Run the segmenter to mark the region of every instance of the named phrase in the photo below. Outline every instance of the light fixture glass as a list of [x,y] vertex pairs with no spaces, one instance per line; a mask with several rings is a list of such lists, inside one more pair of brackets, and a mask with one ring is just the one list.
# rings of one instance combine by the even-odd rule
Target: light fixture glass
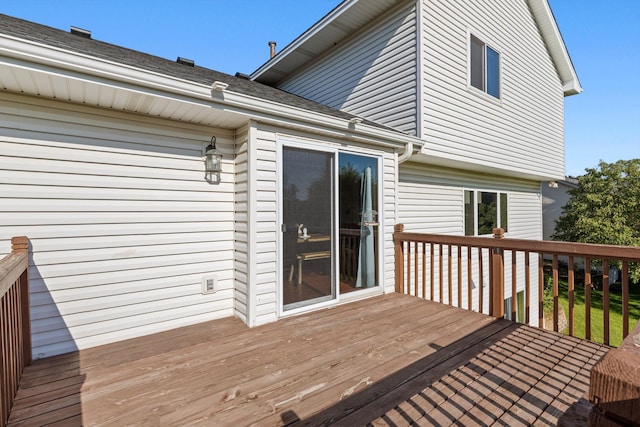
[[212,136],[210,144],[206,148],[204,153],[205,173],[205,180],[210,183],[220,183],[221,178],[220,178],[222,162],[222,154],[217,150],[216,145],[216,137]]

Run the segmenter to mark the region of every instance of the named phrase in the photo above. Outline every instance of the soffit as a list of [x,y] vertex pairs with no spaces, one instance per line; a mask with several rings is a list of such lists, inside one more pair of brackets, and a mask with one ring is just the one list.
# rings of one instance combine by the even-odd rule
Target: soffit
[[241,114],[228,112],[216,108],[210,103],[165,96],[140,88],[74,75],[65,74],[60,71],[22,64],[0,58],[0,88],[7,91],[109,109],[198,124],[232,129],[240,127],[247,122],[247,117]]

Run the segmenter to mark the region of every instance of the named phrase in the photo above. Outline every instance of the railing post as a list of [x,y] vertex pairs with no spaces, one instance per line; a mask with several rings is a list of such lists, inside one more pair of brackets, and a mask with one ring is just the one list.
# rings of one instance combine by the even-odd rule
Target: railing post
[[[504,256],[503,249],[495,248],[491,252],[491,265],[492,279],[490,282],[491,308],[490,313],[493,317],[500,318],[504,317]],[[500,228],[493,228],[494,238],[499,239],[504,238],[504,229]],[[515,298],[513,298],[513,302],[515,305]]]
[[[404,260],[403,241],[398,238],[394,236],[395,256],[395,291],[399,293],[403,293],[404,289]],[[404,224],[396,224],[394,228],[394,233],[400,233],[404,231]]]
[[[29,290],[28,267],[27,263],[27,267],[19,279],[19,291],[22,316],[22,320],[21,324],[23,333],[23,361],[24,365],[30,365],[32,361],[32,350],[30,320],[30,301]],[[14,253],[28,253],[29,243],[27,236],[18,236],[11,239],[12,251]]]
[[25,236],[20,236],[16,237],[12,237],[11,241],[12,247],[12,252],[17,253],[24,253],[28,252],[28,238]]

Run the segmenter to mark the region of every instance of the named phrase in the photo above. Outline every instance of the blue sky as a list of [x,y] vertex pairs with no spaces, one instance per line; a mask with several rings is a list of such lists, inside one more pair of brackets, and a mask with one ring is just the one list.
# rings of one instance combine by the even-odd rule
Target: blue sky
[[[0,12],[65,30],[72,25],[91,30],[93,38],[171,59],[180,56],[195,60],[197,64],[232,74],[236,72],[251,73],[269,58],[268,40],[276,40],[279,50],[337,5],[339,0],[110,0],[0,0]],[[640,84],[636,81],[640,75],[640,0],[549,0],[584,90],[582,94],[565,99],[566,174],[575,176],[584,173],[584,169],[595,167],[599,161],[613,162],[622,159],[640,158]]]

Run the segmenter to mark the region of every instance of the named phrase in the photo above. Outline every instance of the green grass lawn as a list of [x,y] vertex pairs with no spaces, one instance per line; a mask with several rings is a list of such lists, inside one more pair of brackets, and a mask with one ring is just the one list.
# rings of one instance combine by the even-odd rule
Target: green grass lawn
[[[617,347],[622,341],[622,304],[621,285],[617,283],[610,287],[609,294],[610,303],[609,308],[609,329],[610,345]],[[603,303],[603,291],[591,289],[591,340],[600,343],[604,342]],[[581,338],[585,338],[585,293],[583,285],[577,285],[574,294],[574,335]],[[640,284],[629,285],[629,333],[634,328],[640,318]],[[564,309],[567,319],[569,318],[569,310],[568,287],[566,281],[559,280],[559,303]],[[562,332],[568,334],[568,327]]]

